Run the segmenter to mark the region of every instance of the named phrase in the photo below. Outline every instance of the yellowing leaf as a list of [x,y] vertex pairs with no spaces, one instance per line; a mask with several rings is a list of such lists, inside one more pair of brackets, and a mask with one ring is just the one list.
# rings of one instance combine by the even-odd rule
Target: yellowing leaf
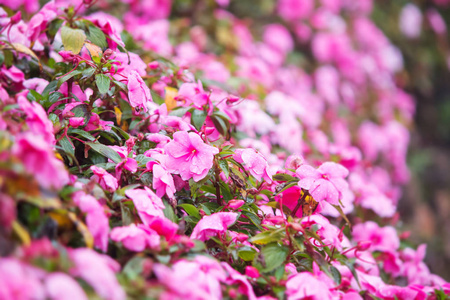
[[69,229],[71,228],[73,224],[71,220],[68,216],[67,214],[58,212],[56,211],[52,211],[47,214],[58,224],[58,227],[65,229]]
[[177,106],[177,102],[174,98],[178,95],[178,91],[176,88],[170,87],[165,87],[165,103],[167,107],[167,110],[170,111]]
[[79,29],[74,29],[67,26],[63,26],[61,30],[61,37],[63,45],[66,51],[70,51],[74,54],[79,54],[84,44],[86,37],[86,36],[83,30]]
[[118,125],[121,125],[122,111],[121,113],[120,107],[119,109],[116,105],[114,108],[116,116],[116,120]]
[[69,219],[76,225],[77,229],[82,235],[85,241],[86,247],[91,248],[93,248],[94,240],[92,235],[85,224],[80,220],[79,221],[77,217],[73,212],[69,212],[68,215]]
[[12,45],[16,51],[30,56],[37,60],[39,64],[39,66],[42,70],[42,66],[39,59],[35,53],[29,48],[19,43],[12,43]]
[[24,245],[29,245],[31,241],[30,235],[29,234],[27,230],[16,220],[14,220],[12,224],[12,226],[13,232],[17,235]]
[[101,57],[102,55],[102,49],[98,46],[94,44],[87,42],[84,45],[88,51],[91,57],[91,58],[96,57]]

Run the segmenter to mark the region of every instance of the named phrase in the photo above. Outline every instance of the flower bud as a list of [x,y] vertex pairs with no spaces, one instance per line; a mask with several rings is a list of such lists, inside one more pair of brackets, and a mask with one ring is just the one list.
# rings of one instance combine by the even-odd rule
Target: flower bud
[[256,278],[255,279],[260,277],[260,273],[259,273],[258,269],[255,269],[257,268],[251,266],[247,266],[245,270],[246,277],[247,276],[252,278]]
[[240,200],[234,199],[229,201],[227,206],[229,207],[227,208],[233,209],[237,209],[244,205],[246,203],[242,200]]

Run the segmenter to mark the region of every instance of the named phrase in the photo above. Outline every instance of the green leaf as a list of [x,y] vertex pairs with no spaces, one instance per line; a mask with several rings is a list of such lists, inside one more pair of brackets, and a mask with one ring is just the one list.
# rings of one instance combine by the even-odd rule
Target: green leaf
[[197,208],[193,205],[186,203],[178,205],[178,206],[184,209],[188,215],[196,217],[199,219],[201,219],[200,213],[199,212]]
[[110,87],[110,77],[104,74],[96,74],[95,76],[96,84],[101,94],[105,94],[109,91]]
[[86,37],[86,36],[83,30],[79,29],[74,29],[67,26],[65,26],[61,28],[61,37],[64,48],[66,51],[70,51],[74,54],[79,54],[84,44]]
[[263,256],[265,264],[265,269],[264,267],[263,272],[270,272],[283,264],[287,257],[289,252],[289,248],[283,245],[279,245],[279,244],[275,242],[267,245],[261,249],[261,255]]
[[38,101],[42,100],[42,98],[41,94],[40,94],[34,90],[29,90],[29,93],[27,95],[27,99],[33,102],[38,102]]
[[118,163],[122,161],[122,159],[118,153],[114,150],[105,145],[99,143],[87,142],[88,143],[84,143],[89,146],[95,151],[110,159],[116,163]]
[[206,119],[207,115],[208,114],[204,111],[195,109],[192,113],[191,118],[191,122],[197,130],[201,130],[202,127]]
[[74,164],[73,163],[73,161],[72,157],[74,157],[75,153],[75,149],[67,137],[68,136],[64,136],[59,142],[59,143],[63,149],[68,155],[69,153],[68,159],[69,157],[70,165]]
[[249,212],[243,212],[242,214],[249,218],[251,222],[261,230],[263,230],[263,228],[261,226],[261,220],[256,214]]
[[45,99],[48,99],[50,93],[54,91],[58,88],[58,81],[54,80],[56,81],[51,81],[44,89],[42,93],[42,97]]
[[294,177],[288,174],[283,173],[279,173],[272,176],[272,179],[276,181],[299,181],[299,178]]
[[238,249],[238,255],[242,260],[247,261],[253,261],[257,253],[257,252],[254,248],[247,246],[245,246]]
[[94,137],[89,133],[85,131],[79,129],[71,128],[68,131],[68,133],[69,135],[74,134],[76,134],[90,141],[94,141],[97,139]]
[[215,127],[220,133],[222,136],[226,136],[228,129],[228,122],[224,121],[222,118],[215,115],[214,115],[210,117]]
[[341,280],[342,278],[341,274],[338,269],[333,266],[330,266],[330,271],[335,282],[339,285],[341,284]]
[[46,34],[48,38],[51,42],[52,43],[54,38],[64,21],[63,19],[54,19],[54,20],[50,22],[47,26],[47,29]]
[[164,200],[163,201],[165,208],[163,210],[164,216],[168,219],[175,223],[179,222],[178,221],[178,219],[174,212],[173,208],[172,207],[169,203]]
[[89,26],[88,29],[88,39],[94,44],[100,47],[100,48],[104,48],[108,47],[108,43],[107,43],[105,34],[97,27],[95,26]]
[[134,223],[134,219],[132,211],[129,206],[127,206],[124,202],[120,202],[121,213],[122,219],[122,224],[123,226],[127,226]]
[[284,228],[279,228],[281,229],[263,231],[249,239],[250,242],[256,244],[262,245],[281,240],[284,236]]
[[223,172],[227,179],[229,176],[229,172],[230,172],[228,164],[229,163],[225,160],[218,160],[218,163],[220,168]]
[[82,72],[82,79],[84,78],[88,78],[92,76],[95,73],[96,69],[94,68],[89,67],[85,69]]

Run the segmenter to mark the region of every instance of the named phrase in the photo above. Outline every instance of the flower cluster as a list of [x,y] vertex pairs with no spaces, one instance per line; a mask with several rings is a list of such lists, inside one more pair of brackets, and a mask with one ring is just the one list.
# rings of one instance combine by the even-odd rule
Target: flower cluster
[[[424,265],[425,244],[415,249],[404,240],[396,212],[402,185],[408,181],[409,173],[406,162],[410,125],[414,111],[413,99],[401,87],[396,77],[403,67],[402,54],[371,20],[372,0],[354,1],[273,0],[271,10],[261,4],[257,11],[275,22],[256,27],[234,13],[239,1],[121,1],[52,0],[40,8],[38,1],[0,2],[0,238],[2,245],[0,263],[0,299],[144,299],[442,299],[450,295],[450,285]],[[421,15],[411,3],[400,14],[400,28],[410,39],[420,34]],[[436,33],[446,29],[435,9],[428,16]]]

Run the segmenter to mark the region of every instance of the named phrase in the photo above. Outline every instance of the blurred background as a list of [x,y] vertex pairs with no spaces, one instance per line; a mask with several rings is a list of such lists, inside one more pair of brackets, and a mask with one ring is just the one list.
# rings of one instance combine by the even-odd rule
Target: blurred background
[[[402,83],[405,90],[415,98],[416,108],[415,121],[412,131],[408,162],[412,174],[410,182],[405,186],[403,199],[399,203],[400,218],[404,224],[405,229],[411,231],[411,240],[417,244],[424,243],[428,244],[426,261],[432,271],[450,281],[450,221],[450,62],[449,33],[442,25],[447,29],[450,24],[450,1],[388,1],[382,0],[376,2],[373,14],[373,20],[385,33],[395,45],[402,50],[404,62],[404,73],[398,78]],[[408,36],[400,30],[400,23],[402,11],[406,9],[408,3],[413,3],[419,8],[421,17],[419,34]],[[440,14],[445,24],[433,24],[433,15],[436,11]]]
[[[404,70],[397,75],[397,84],[414,97],[416,105],[416,111],[414,123],[411,128],[411,138],[408,161],[411,172],[411,180],[404,188],[404,193],[398,207],[402,228],[411,233],[410,241],[416,246],[423,243],[428,244],[426,261],[432,272],[450,281],[450,216],[450,55],[448,26],[450,26],[450,1],[446,0],[423,1],[379,0],[373,2],[372,20],[401,51],[403,55]],[[258,23],[265,24],[275,20],[271,20],[277,1],[244,0],[246,1],[230,1],[227,10],[237,17],[249,20],[252,30],[258,30]],[[208,10],[208,1],[199,1],[177,0],[172,7],[172,15],[176,16],[193,14],[195,22],[206,26],[212,19],[204,12]],[[290,58],[297,61],[308,70],[308,48],[303,49],[300,43],[295,46],[300,50],[301,55]]]

